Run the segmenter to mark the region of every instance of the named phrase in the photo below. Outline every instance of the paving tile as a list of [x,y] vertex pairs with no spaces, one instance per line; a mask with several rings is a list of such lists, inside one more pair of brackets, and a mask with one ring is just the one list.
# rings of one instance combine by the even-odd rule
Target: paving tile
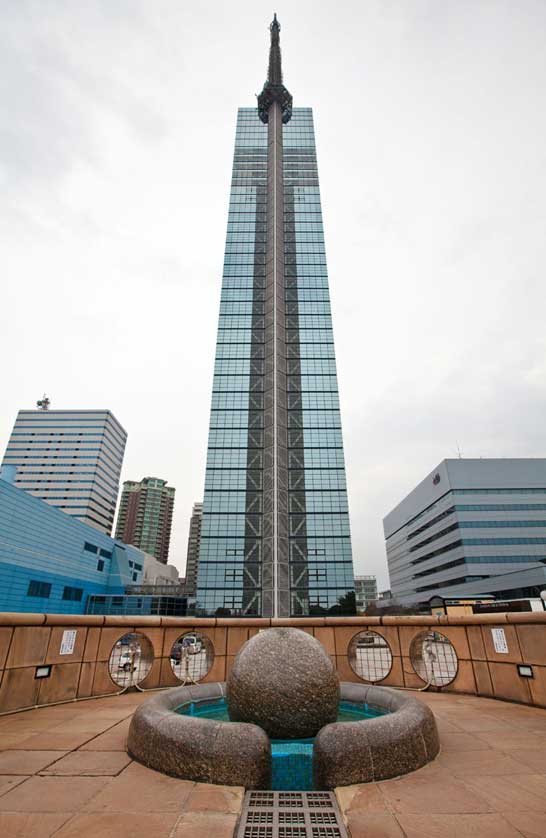
[[404,838],[404,834],[395,817],[389,813],[356,811],[348,814],[347,821],[347,825],[352,838]]
[[244,794],[244,788],[233,786],[220,786],[201,783],[196,783],[193,788],[185,805],[186,811],[212,811],[226,813],[237,813],[241,811]]
[[[411,773],[403,776],[399,779],[410,779],[419,784],[434,781],[449,781],[453,779],[453,775],[450,769],[445,767],[437,757],[434,761]],[[463,753],[461,752],[449,752],[452,753]]]
[[28,776],[5,775],[0,775],[0,798],[18,785],[22,783],[28,779]]
[[439,716],[435,713],[437,728],[440,733],[457,733],[462,732],[458,726],[451,721],[445,718]]
[[533,773],[546,773],[546,749],[530,749],[528,750],[510,749],[510,755],[515,761],[531,769]]
[[546,812],[546,776],[539,774],[516,774],[510,777],[499,776],[495,777],[487,776],[467,776],[464,781],[466,786],[479,795],[488,802],[492,809],[498,812],[520,812],[525,811]]
[[491,715],[484,713],[477,714],[466,711],[454,717],[449,715],[445,718],[460,732],[467,732],[472,733],[476,732],[499,731],[513,731],[513,726],[506,720],[499,718],[492,714]]
[[237,822],[237,815],[233,814],[213,812],[207,813],[193,811],[183,813],[178,822],[176,827],[172,833],[172,838],[231,838],[234,834]]
[[[117,838],[117,836],[130,836],[134,838],[168,838],[171,834],[178,817],[178,814],[169,814],[91,813],[83,813],[75,816],[56,834],[56,838]],[[210,830],[207,838],[212,838],[213,834]]]
[[464,778],[469,775],[488,775],[492,776],[509,775],[516,773],[529,773],[529,768],[521,762],[516,761],[511,755],[504,754],[489,748],[488,750],[466,751],[460,750],[444,751],[437,757],[437,763],[445,768],[456,776]]
[[62,721],[57,723],[57,725],[49,729],[52,734],[58,732],[68,734],[88,733],[91,735],[96,735],[104,732],[113,726],[116,722],[110,718],[96,718],[94,714],[89,713],[82,718],[73,719],[67,722]]
[[46,813],[32,814],[28,813],[0,812],[0,835],[4,838],[50,838],[68,819],[72,817],[72,813]]
[[69,702],[64,704],[34,709],[27,711],[21,714],[21,718],[34,719],[46,719],[50,720],[61,719],[68,720],[73,718],[82,712],[81,705],[76,702]]
[[91,738],[93,733],[67,733],[47,731],[33,735],[18,743],[17,748],[28,750],[51,750],[70,751],[79,747]]
[[417,815],[404,814],[398,816],[398,821],[407,838],[520,838],[520,833],[499,814]]
[[422,781],[412,779],[412,774],[398,780],[384,781],[379,784],[381,789],[392,809],[401,813],[412,813],[419,814],[423,813],[440,814],[473,813],[488,812],[492,811],[492,807],[482,796],[466,786],[459,779]]
[[18,748],[31,737],[36,736],[35,732],[27,731],[26,732],[12,733],[0,733],[0,751],[8,749]]
[[0,726],[0,733],[21,733],[26,731],[33,732],[38,732],[49,729],[59,723],[58,718],[51,720],[41,717],[36,717],[33,711],[28,712],[6,717],[2,720],[4,724]]
[[7,750],[0,753],[0,774],[28,775],[32,775],[42,770],[56,760],[63,756],[63,752],[54,750],[50,751],[38,750],[39,751],[21,750]]
[[519,717],[515,717],[510,723],[511,728],[528,732],[533,732],[541,734],[542,736],[546,736],[546,721],[543,717],[527,716],[523,716]]
[[501,734],[491,731],[475,734],[476,740],[486,743],[491,747],[504,751],[514,749],[546,749],[546,735],[523,730],[519,731],[512,730]]
[[[39,812],[73,812],[77,811],[103,788],[108,779],[100,777],[47,777],[38,775],[30,778],[0,797],[0,811]],[[10,778],[19,780],[24,778]]]
[[[442,750],[484,750],[490,747],[490,743],[474,734],[463,732],[459,733],[440,733],[440,742]],[[488,735],[498,738],[498,734],[492,732]]]
[[373,783],[338,787],[336,790],[336,795],[340,809],[343,813],[347,813],[351,811],[385,811],[387,808],[387,803],[378,785]]
[[115,778],[111,779],[101,792],[83,807],[86,812],[118,812],[181,813],[195,783],[166,776],[133,762]]
[[95,703],[95,707],[93,710],[89,709],[86,712],[92,713],[94,718],[100,718],[106,720],[111,720],[111,724],[117,721],[121,721],[128,717],[132,716],[135,708],[133,707],[117,707],[113,706],[108,708],[103,709],[100,701]]
[[131,762],[131,758],[125,753],[118,751],[75,751],[65,756],[46,769],[42,773],[46,775],[87,776],[116,776]]
[[[536,707],[528,705],[519,704],[515,702],[492,700],[489,705],[491,709],[484,710],[484,712],[490,712],[494,711],[500,715],[508,717],[512,716],[516,718],[529,717],[546,719],[546,708]],[[473,706],[479,708],[481,699],[475,697]]]
[[546,838],[546,819],[543,813],[527,812],[510,812],[503,815],[525,838]]
[[118,723],[104,733],[95,736],[82,745],[82,750],[105,750],[110,751],[114,750],[125,751],[128,731],[132,716]]

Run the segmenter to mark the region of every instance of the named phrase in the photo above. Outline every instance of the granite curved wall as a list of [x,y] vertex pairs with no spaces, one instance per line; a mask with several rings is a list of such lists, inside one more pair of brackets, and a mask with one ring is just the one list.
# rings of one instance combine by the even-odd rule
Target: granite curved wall
[[[457,675],[442,691],[467,693],[516,701],[546,707],[546,612],[490,615],[427,617],[380,617],[276,619],[209,619],[154,617],[140,618],[76,615],[12,614],[0,612],[0,713],[79,698],[112,694],[121,689],[109,676],[108,661],[113,645],[127,632],[136,631],[149,639],[154,655],[150,671],[139,687],[145,689],[180,685],[169,662],[172,645],[185,632],[195,630],[209,638],[214,649],[214,661],[202,683],[225,681],[239,647],[252,635],[269,626],[295,626],[311,633],[322,643],[334,662],[341,681],[365,683],[351,668],[348,657],[349,644],[358,632],[369,628],[385,639],[393,656],[390,671],[379,685],[418,688],[426,685],[414,670],[410,657],[411,642],[421,632],[434,628],[451,642],[457,657]],[[531,666],[533,677],[524,677],[518,673],[518,663]],[[72,648],[67,652],[63,640],[66,631],[74,631]],[[50,666],[48,678],[37,678],[37,667]],[[502,629],[501,644],[497,629]]]
[[243,786],[254,789],[265,789],[271,786],[271,750],[269,738],[263,730],[254,724],[227,722],[176,714],[176,708],[189,702],[216,699],[225,697],[225,684],[213,683],[194,686],[183,686],[159,693],[142,704],[133,715],[128,734],[127,749],[130,756],[149,767],[166,774],[199,782]]
[[373,709],[387,712],[373,719],[328,724],[321,729],[315,738],[313,764],[314,785],[318,789],[334,789],[338,786],[350,785],[388,779],[415,771],[434,759],[438,754],[440,745],[435,718],[430,708],[407,693],[397,692],[389,688],[341,682],[341,699],[367,705]]
[[[270,740],[265,731],[255,724],[220,721],[175,713],[180,704],[223,698],[226,694],[225,684],[214,683],[174,688],[157,694],[140,705],[133,715],[128,734],[127,749],[130,756],[147,766],[161,772],[184,779],[230,785],[242,785],[248,789],[270,789],[272,767]],[[435,718],[430,708],[410,695],[388,688],[341,682],[340,698],[384,712],[372,719],[327,724],[317,733],[314,744],[313,767],[314,784],[316,789],[333,789],[339,786],[387,779],[414,771],[434,759],[439,751],[439,741]]]

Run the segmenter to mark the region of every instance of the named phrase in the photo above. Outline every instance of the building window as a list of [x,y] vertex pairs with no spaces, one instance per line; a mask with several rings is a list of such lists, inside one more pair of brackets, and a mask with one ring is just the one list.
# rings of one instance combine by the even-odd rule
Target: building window
[[46,598],[50,598],[51,587],[51,583],[42,582],[33,580],[30,580],[27,592],[27,596]]
[[83,593],[83,589],[69,586],[65,586],[63,592],[62,600],[66,600],[80,602],[82,598]]
[[84,542],[84,550],[96,554],[98,550],[97,546],[94,545],[88,542]]
[[101,548],[99,552],[100,556],[105,557],[103,558],[111,559],[112,557],[112,552]]
[[132,577],[133,582],[136,582],[138,579],[138,574],[137,572],[133,572]]
[[98,559],[97,566],[97,570],[102,572],[104,569],[104,560],[102,559]]

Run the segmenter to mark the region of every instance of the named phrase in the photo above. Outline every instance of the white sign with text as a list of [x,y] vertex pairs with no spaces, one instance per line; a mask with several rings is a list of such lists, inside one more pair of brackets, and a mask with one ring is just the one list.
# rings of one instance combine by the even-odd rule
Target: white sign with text
[[491,631],[493,641],[495,650],[498,653],[508,653],[508,646],[504,629],[502,628],[492,628]]
[[65,630],[63,633],[60,648],[60,655],[65,655],[72,654],[74,650],[76,637],[77,635],[77,630]]

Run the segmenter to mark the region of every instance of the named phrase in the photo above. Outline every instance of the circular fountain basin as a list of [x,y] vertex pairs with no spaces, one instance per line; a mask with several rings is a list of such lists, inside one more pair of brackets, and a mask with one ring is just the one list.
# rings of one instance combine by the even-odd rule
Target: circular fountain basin
[[128,752],[135,759],[151,768],[173,776],[196,781],[241,786],[251,789],[283,788],[303,788],[330,789],[337,786],[385,779],[407,773],[423,766],[437,755],[439,748],[438,736],[434,716],[428,707],[414,698],[387,688],[349,683],[341,683],[338,721],[325,725],[313,740],[272,740],[255,724],[226,721],[225,683],[178,687],[155,696],[137,708],[131,722],[128,739]]

